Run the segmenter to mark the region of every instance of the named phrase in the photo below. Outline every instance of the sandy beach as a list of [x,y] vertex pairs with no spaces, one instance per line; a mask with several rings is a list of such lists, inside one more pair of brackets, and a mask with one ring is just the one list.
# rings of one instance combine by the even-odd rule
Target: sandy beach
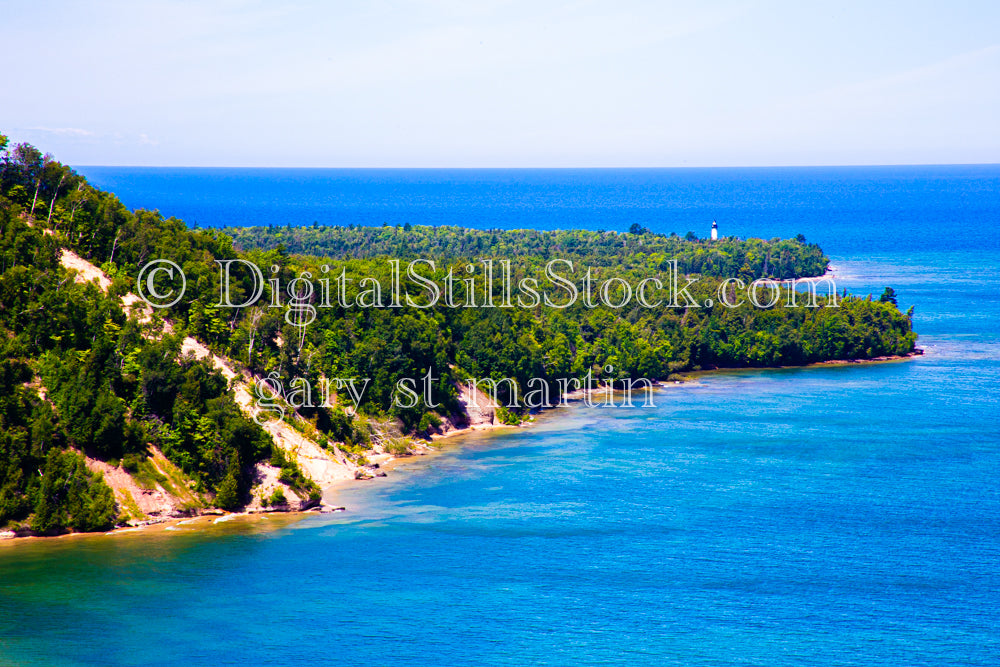
[[[310,515],[334,513],[351,510],[337,503],[338,492],[359,484],[375,484],[381,475],[359,478],[343,477],[331,480],[323,487],[321,504],[305,510],[252,507],[240,512],[225,512],[221,510],[210,510],[197,516],[154,519],[135,526],[125,526],[101,533],[70,533],[54,536],[17,535],[11,531],[0,532],[0,544],[20,543],[29,540],[41,540],[124,535],[128,534],[147,535],[152,533],[203,530],[231,522],[249,522],[271,520],[268,526],[286,525]],[[455,428],[449,420],[444,432],[431,434],[429,441],[417,447],[412,454],[400,457],[384,454],[377,457],[377,470],[385,473],[390,472],[400,464],[422,456],[432,455],[442,450],[433,443],[445,444],[473,433],[510,431],[531,426],[537,417],[556,415],[559,404],[538,413],[517,426],[482,420],[460,428]],[[924,355],[924,350],[919,349],[908,355],[881,356],[869,359],[853,359],[831,360],[796,366],[726,368],[705,369],[678,374],[679,380],[655,382],[653,386],[656,391],[693,384],[700,378],[717,374],[767,370],[804,369],[834,366],[865,365],[911,361]],[[563,398],[566,402],[578,403],[584,400],[588,390],[582,389],[567,393]],[[605,396],[605,389],[591,390],[594,395]]]

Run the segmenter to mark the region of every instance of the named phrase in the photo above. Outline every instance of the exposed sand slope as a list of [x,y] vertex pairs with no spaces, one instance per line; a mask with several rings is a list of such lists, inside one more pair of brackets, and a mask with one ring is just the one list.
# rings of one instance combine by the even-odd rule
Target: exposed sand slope
[[[322,488],[355,479],[356,466],[345,458],[330,454],[283,421],[271,420],[262,426],[292,460],[296,461],[303,471]],[[207,359],[230,383],[236,402],[247,416],[253,417],[257,412],[247,379],[238,373],[226,359],[214,354],[202,343],[191,337],[186,337],[182,343],[181,354],[191,354],[197,359]],[[102,464],[121,489],[122,497],[127,490],[145,514],[172,512],[177,504],[167,498],[147,493],[136,493],[142,490],[126,471]],[[107,291],[112,283],[100,268],[69,250],[62,249],[60,260],[64,267],[75,270],[77,283],[96,281],[103,291]],[[258,495],[269,495],[280,485],[290,503],[308,500],[301,498],[288,487],[277,480],[277,474],[273,466],[262,463],[257,465],[257,476],[262,485],[254,495],[254,504],[259,505]],[[120,299],[126,311],[134,314],[144,324],[152,320],[153,309],[134,293],[128,293]],[[171,326],[166,323],[167,331]]]
[[[323,488],[348,480],[355,479],[356,466],[348,460],[337,457],[304,436],[284,421],[273,419],[264,423],[263,427],[272,437],[277,445],[283,449],[302,469],[310,478]],[[205,346],[195,339],[188,337],[183,340],[182,353],[191,354],[198,359],[209,359],[215,368],[230,381],[234,392],[234,398],[245,414],[252,418],[258,413],[250,386],[243,377],[236,372],[226,360],[214,354]],[[262,469],[261,473],[267,475]]]
[[63,249],[61,251],[60,262],[65,268],[77,271],[76,281],[82,283],[96,281],[101,289],[106,292],[111,286],[111,280],[105,275],[101,269],[69,250]]
[[[120,507],[124,508],[132,514],[135,521],[150,519],[184,516],[197,513],[204,503],[186,485],[187,481],[173,464],[169,462],[159,449],[151,446],[151,462],[155,470],[167,480],[163,483],[154,482],[151,488],[146,488],[138,483],[130,473],[122,468],[112,466],[108,463],[86,456],[86,464],[88,469],[102,473],[105,482],[113,491]],[[134,516],[136,507],[144,516]]]
[[499,407],[484,390],[482,386],[474,395],[469,385],[460,382],[456,387],[459,393],[459,401],[463,408],[464,414],[458,420],[448,419],[442,424],[441,433],[431,435],[432,440],[453,436],[473,431],[512,427],[502,424],[496,417],[496,409]]

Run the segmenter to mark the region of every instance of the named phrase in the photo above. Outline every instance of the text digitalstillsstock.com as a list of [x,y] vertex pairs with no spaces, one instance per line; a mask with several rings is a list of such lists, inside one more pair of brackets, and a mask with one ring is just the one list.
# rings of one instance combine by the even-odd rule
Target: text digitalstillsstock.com
[[[816,290],[821,283],[827,285],[826,307],[838,307],[836,285],[832,276],[804,279],[757,279],[748,284],[740,278],[728,278],[719,282],[714,299],[697,300],[689,289],[702,278],[686,276],[679,271],[676,260],[671,260],[662,277],[648,277],[634,284],[618,276],[598,281],[591,266],[579,271],[571,260],[553,259],[546,263],[543,273],[545,284],[532,275],[515,279],[511,260],[484,260],[464,265],[463,276],[452,267],[439,279],[427,274],[438,272],[435,260],[416,259],[403,266],[400,260],[388,260],[389,286],[373,276],[350,278],[344,266],[338,275],[328,264],[321,265],[319,277],[306,270],[282,285],[280,266],[271,265],[268,278],[260,267],[244,259],[214,260],[220,267],[219,298],[216,308],[244,308],[256,305],[264,298],[265,286],[270,287],[266,307],[287,309],[286,322],[296,326],[307,326],[315,320],[318,308],[410,308],[429,309],[442,305],[451,308],[570,308],[579,302],[589,309],[604,306],[615,310],[633,306],[648,308],[711,308],[716,304],[733,309],[748,302],[758,308],[771,308],[784,301],[784,307],[819,307]],[[168,308],[180,302],[188,285],[183,269],[171,260],[160,259],[147,262],[140,270],[137,282],[138,294],[153,308]],[[232,286],[235,269],[251,280],[252,290],[238,303],[233,303]]]
[[[323,263],[317,277],[307,270],[282,285],[280,266],[272,265],[266,275],[262,268],[244,259],[219,260],[219,308],[284,308],[284,322],[300,329],[300,351],[307,327],[316,321],[319,309],[382,308],[540,308],[567,309],[578,303],[587,308],[686,308],[739,307],[747,303],[757,308],[788,307],[820,307],[816,290],[823,284],[828,292],[823,307],[839,307],[836,284],[830,275],[814,279],[759,279],[748,283],[736,277],[720,281],[711,296],[698,300],[690,290],[702,278],[683,275],[674,259],[660,276],[648,277],[634,284],[618,276],[598,280],[592,268],[578,269],[571,260],[553,259],[545,264],[541,280],[533,276],[516,277],[510,260],[483,260],[439,273],[435,260],[387,261],[388,286],[374,276],[349,277],[345,266],[338,273]],[[603,369],[612,377],[596,379],[591,372],[579,378],[561,378],[553,384],[545,378],[532,378],[521,385],[514,379],[466,379],[474,402],[482,391],[492,405],[532,409],[553,407],[575,394],[592,407],[634,407],[633,390],[644,392],[642,406],[652,406],[653,382],[646,378],[619,378],[610,367]],[[287,408],[332,407],[337,400],[356,412],[363,400],[371,378],[324,378],[315,388],[307,379],[295,377],[286,386],[275,372],[255,382],[256,419],[271,413],[281,418]],[[188,283],[182,267],[167,259],[148,261],[140,270],[136,288],[143,301],[155,308],[168,308],[181,302]],[[394,407],[434,409],[439,406],[432,394],[433,373],[430,368],[422,378],[402,378],[397,381],[392,398]],[[248,280],[250,287],[234,299],[233,282]]]

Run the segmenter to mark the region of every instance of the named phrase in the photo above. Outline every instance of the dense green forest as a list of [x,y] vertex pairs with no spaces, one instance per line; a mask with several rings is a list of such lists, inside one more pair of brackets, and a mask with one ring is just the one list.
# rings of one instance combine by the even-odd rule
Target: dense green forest
[[[338,407],[302,407],[297,410],[324,440],[362,451],[368,444],[365,418],[395,420],[406,433],[424,435],[447,417],[458,418],[457,384],[468,378],[513,378],[522,391],[529,378],[558,379],[584,376],[665,379],[674,373],[713,367],[772,366],[909,353],[916,339],[908,315],[900,312],[891,293],[878,300],[843,296],[836,307],[791,307],[718,304],[721,280],[822,275],[828,263],[820,248],[803,240],[709,240],[654,234],[640,228],[617,232],[480,231],[448,227],[352,227],[193,229],[156,211],[128,211],[113,194],[98,190],[71,169],[25,143],[10,147],[0,134],[0,478],[0,525],[30,526],[39,532],[104,529],[120,519],[109,487],[83,467],[82,453],[141,473],[151,444],[189,475],[205,502],[232,509],[248,502],[254,463],[270,460],[287,478],[316,493],[261,427],[240,411],[225,380],[209,363],[180,355],[182,337],[193,336],[259,379],[272,373],[283,379],[371,378],[355,416]],[[532,280],[559,293],[545,274],[545,263],[560,258],[575,262],[572,283],[584,289],[583,269],[592,268],[594,280],[620,279],[632,286],[677,267],[700,278],[689,290],[701,307],[643,307],[634,300],[621,309],[578,301],[566,307],[460,307],[471,299],[503,298],[502,284],[486,288],[480,273],[471,292],[457,279],[456,305],[417,303],[395,307],[372,286],[393,284],[392,260],[424,259],[424,276],[442,285],[451,275],[466,277],[487,258],[509,259],[512,281]],[[341,278],[349,303],[323,303],[320,289],[300,302],[315,307],[316,321],[299,327],[288,296],[265,281],[259,302],[236,308],[220,307],[220,259],[251,261],[283,290],[298,276]],[[160,257],[178,263],[188,280],[183,299],[144,325],[124,312],[118,297],[135,289],[141,266]],[[109,292],[71,280],[59,261],[60,248],[70,249],[102,268],[113,281]],[[402,407],[392,399],[401,378],[421,378],[432,369],[434,406]],[[233,271],[230,303],[243,304],[256,288],[250,271]],[[160,317],[169,319],[173,333],[162,333]],[[509,412],[515,422],[525,407],[517,405]],[[357,306],[365,292],[373,307]]]
[[666,269],[668,261],[675,260],[683,273],[719,277],[735,276],[748,281],[764,277],[783,279],[823,275],[829,264],[818,245],[807,243],[804,237],[788,240],[739,239],[731,236],[714,242],[699,239],[690,231],[686,236],[654,234],[635,224],[628,233],[573,230],[540,231],[532,230],[480,230],[444,226],[436,227],[407,224],[403,227],[286,227],[227,228],[223,230],[238,247],[264,249],[282,246],[290,253],[313,255],[337,260],[392,257],[404,260],[420,258],[449,261],[474,260],[485,258],[509,259],[523,265],[524,260],[545,262],[559,257],[594,267],[617,267],[627,269]]

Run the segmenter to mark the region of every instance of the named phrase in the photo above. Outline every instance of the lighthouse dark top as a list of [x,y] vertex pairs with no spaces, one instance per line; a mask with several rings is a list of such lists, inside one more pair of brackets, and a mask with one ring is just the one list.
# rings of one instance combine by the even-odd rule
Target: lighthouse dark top
[[717,222],[713,220],[711,231],[711,240],[718,240],[718,227]]

